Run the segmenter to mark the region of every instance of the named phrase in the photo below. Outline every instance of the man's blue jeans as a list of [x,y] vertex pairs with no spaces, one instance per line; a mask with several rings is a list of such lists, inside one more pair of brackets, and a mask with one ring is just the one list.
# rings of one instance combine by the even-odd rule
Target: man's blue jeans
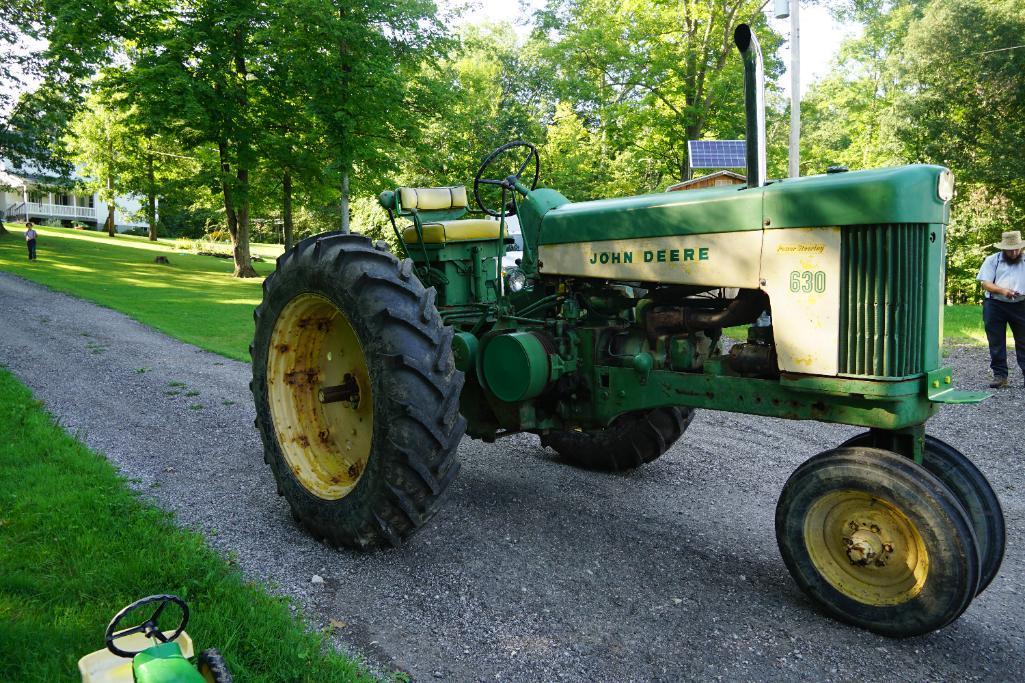
[[1019,367],[1025,374],[1025,301],[1014,303],[1004,302],[989,298],[985,298],[983,304],[983,318],[991,359],[991,367],[994,377],[1008,377],[1008,369],[1006,347],[1006,328],[1010,326],[1015,343],[1016,356]]

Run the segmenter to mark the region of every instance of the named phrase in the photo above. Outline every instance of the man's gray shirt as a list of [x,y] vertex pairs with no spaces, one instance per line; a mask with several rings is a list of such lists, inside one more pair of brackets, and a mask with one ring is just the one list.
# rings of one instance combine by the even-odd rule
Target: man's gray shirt
[[988,256],[983,262],[976,279],[980,281],[987,281],[992,282],[998,286],[1018,292],[1020,296],[1013,298],[1009,298],[986,291],[984,295],[988,298],[993,298],[1000,301],[1013,302],[1025,301],[1025,256],[1021,257],[1016,263],[1008,263],[1004,258],[1003,251]]

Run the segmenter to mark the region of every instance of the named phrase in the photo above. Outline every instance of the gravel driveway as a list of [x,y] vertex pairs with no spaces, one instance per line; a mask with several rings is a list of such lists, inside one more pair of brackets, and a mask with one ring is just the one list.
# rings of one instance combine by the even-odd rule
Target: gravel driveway
[[[1020,381],[980,406],[944,408],[929,430],[969,454],[991,480],[1005,507],[1009,544],[1000,576],[955,624],[928,636],[896,642],[842,625],[817,613],[792,582],[780,559],[773,532],[773,508],[784,480],[802,461],[856,433],[857,429],[704,411],[666,457],[627,476],[590,473],[563,466],[531,436],[515,436],[490,445],[464,439],[459,451],[464,466],[441,513],[402,549],[363,553],[331,550],[298,530],[264,463],[248,387],[250,368],[172,339],[116,313],[0,273],[0,361],[29,386],[66,429],[109,458],[138,488],[187,526],[203,531],[216,550],[235,553],[245,573],[299,600],[316,627],[340,619],[339,644],[384,670],[407,670],[414,680],[566,680],[792,679],[1025,680],[1025,608],[1023,604],[1025,505],[1021,421],[1025,396]],[[962,349],[948,357],[962,388],[983,387],[987,362],[985,349]]]

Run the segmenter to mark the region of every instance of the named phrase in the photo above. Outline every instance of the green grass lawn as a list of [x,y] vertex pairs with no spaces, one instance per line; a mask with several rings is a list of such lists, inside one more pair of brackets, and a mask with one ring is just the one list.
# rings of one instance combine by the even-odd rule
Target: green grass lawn
[[330,681],[371,680],[366,672],[326,647],[322,633],[307,633],[284,599],[274,597],[242,578],[236,568],[207,548],[198,534],[175,528],[169,515],[141,502],[104,458],[93,453],[56,426],[29,392],[6,371],[0,369],[0,544],[0,681],[77,681],[77,658],[103,646],[103,632],[110,618],[123,606],[145,595],[170,592],[181,596],[191,605],[192,618],[187,629],[199,650],[217,646],[228,661],[237,681]]
[[[169,335],[234,359],[248,360],[248,348],[252,335],[252,310],[262,299],[261,278],[241,279],[231,277],[232,260],[174,251],[172,240],[149,242],[146,238],[122,235],[114,238],[98,232],[38,227],[38,261],[29,262],[23,239],[23,227],[8,226],[11,235],[0,240],[0,269],[122,312]],[[274,265],[271,261],[253,264],[263,277],[273,271]],[[257,250],[271,257],[280,252],[280,246],[260,245]],[[157,265],[153,259],[162,255],[170,259],[170,265]]]
[[[986,346],[987,342],[982,321],[982,307],[980,303],[975,305],[953,305],[944,307],[944,340],[946,344]],[[1008,330],[1008,339],[1013,341]]]

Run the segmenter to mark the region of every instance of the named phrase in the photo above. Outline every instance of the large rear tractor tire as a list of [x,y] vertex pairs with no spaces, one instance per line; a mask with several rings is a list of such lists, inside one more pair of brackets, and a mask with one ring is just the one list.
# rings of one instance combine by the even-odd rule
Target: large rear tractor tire
[[542,445],[553,447],[565,461],[582,468],[603,471],[620,471],[632,469],[655,460],[665,453],[682,435],[693,419],[694,411],[688,408],[669,407],[625,414],[616,418],[605,430],[587,431],[559,431],[542,436]]
[[[981,574],[977,594],[981,594],[997,575],[1003,559],[1006,542],[1005,520],[999,500],[985,476],[963,453],[939,439],[926,434],[922,465],[953,492],[968,515],[977,539],[981,562]],[[872,445],[872,432],[866,432],[843,442],[842,447]]]
[[264,444],[265,458],[294,516],[313,536],[334,545],[361,547],[401,544],[436,513],[442,498],[460,468],[455,455],[466,424],[458,409],[464,375],[454,367],[451,350],[452,329],[443,326],[434,303],[435,290],[424,288],[414,274],[411,260],[400,261],[384,248],[359,235],[332,234],[302,241],[278,259],[276,272],[264,282],[264,300],[255,312],[256,329],[251,349],[256,420]]
[[896,453],[876,448],[846,447],[816,455],[798,468],[785,485],[776,509],[776,536],[786,566],[797,583],[816,604],[835,617],[874,632],[893,637],[917,636],[940,628],[957,618],[973,600],[979,583],[980,560],[972,524],[953,492],[924,468]]

